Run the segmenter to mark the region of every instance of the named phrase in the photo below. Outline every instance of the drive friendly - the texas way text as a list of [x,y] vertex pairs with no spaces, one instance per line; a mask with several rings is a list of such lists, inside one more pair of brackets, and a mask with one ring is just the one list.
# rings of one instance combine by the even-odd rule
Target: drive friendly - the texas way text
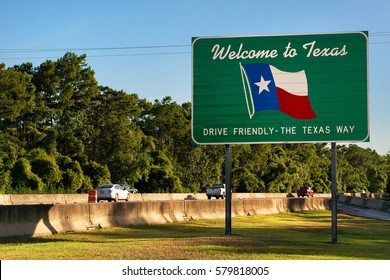
[[295,126],[265,127],[250,127],[218,128],[203,128],[203,136],[231,136],[229,135],[238,136],[252,136],[262,135],[264,136],[278,134],[287,135],[292,135],[303,134],[307,135],[318,134],[328,134],[332,133],[345,134],[350,134],[354,133],[355,126],[347,125],[339,125],[334,127],[330,126],[303,126],[299,127]]

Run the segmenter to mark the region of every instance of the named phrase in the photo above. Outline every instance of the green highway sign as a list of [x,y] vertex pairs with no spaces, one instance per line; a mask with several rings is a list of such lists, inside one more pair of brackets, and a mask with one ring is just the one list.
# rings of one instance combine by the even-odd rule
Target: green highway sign
[[330,33],[260,36],[230,37],[193,37],[192,48],[192,138],[196,144],[230,144],[307,142],[369,141],[368,66],[368,32],[352,32],[348,33]]

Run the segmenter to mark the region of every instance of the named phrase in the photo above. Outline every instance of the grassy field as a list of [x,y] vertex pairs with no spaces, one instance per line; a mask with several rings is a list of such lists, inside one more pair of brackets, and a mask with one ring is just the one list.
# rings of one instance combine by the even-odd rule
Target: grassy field
[[211,260],[222,259],[249,260],[253,259],[274,260],[356,260],[361,259],[390,260],[390,222],[384,221],[338,215],[338,244],[331,244],[331,211],[314,211],[299,213],[284,213],[272,215],[262,215],[246,217],[237,217],[232,220],[233,236],[224,236],[225,219],[211,220],[200,220],[158,225],[118,227],[30,238],[25,237],[9,238],[0,238],[0,259],[27,260],[67,260],[154,259],[168,260],[173,259],[207,259]]

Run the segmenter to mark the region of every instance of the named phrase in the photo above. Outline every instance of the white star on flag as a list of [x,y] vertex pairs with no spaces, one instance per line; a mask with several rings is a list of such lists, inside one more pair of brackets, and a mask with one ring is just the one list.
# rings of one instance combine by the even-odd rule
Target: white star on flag
[[261,76],[260,81],[256,83],[253,83],[259,87],[259,93],[257,94],[261,94],[262,91],[265,90],[269,92],[268,84],[272,81],[271,80],[267,81],[264,80],[263,76]]

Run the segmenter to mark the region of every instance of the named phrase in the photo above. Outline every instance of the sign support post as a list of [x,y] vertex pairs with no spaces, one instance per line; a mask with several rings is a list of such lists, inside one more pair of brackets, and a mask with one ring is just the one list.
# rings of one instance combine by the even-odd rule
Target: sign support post
[[336,143],[332,141],[331,146],[331,196],[332,218],[332,243],[335,244],[337,243],[337,166],[337,158]]
[[231,174],[232,170],[231,153],[231,146],[232,145],[229,144],[225,145],[225,186],[226,193],[225,206],[225,235],[231,235],[232,233],[231,218],[231,202],[232,198],[231,185]]

